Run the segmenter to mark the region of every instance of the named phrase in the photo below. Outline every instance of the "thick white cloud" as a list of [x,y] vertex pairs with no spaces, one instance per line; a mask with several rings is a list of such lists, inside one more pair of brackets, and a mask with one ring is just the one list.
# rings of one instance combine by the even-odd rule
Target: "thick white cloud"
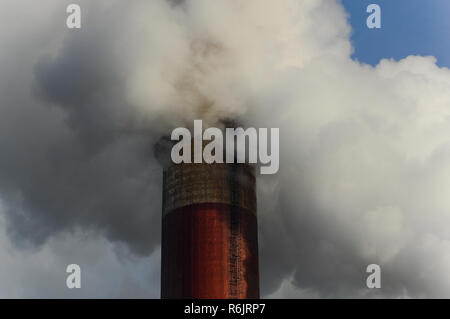
[[[137,257],[130,254],[126,247],[114,245],[106,240],[80,230],[74,233],[56,236],[38,249],[31,247],[27,249],[19,249],[8,240],[4,217],[4,207],[0,206],[0,255],[2,259],[0,266],[0,298],[159,298],[159,268],[160,254],[159,249],[147,257]],[[81,289],[67,289],[66,284],[66,279],[69,274],[66,271],[67,266],[74,263],[81,266]]]

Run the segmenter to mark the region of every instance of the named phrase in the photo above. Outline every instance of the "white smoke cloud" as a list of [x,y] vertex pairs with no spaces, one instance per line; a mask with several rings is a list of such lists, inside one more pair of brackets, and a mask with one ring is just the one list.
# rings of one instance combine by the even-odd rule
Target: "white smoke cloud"
[[[2,259],[0,266],[0,298],[122,298],[159,298],[159,250],[146,257],[138,257],[129,254],[126,248],[115,245],[107,240],[84,231],[80,229],[74,233],[55,236],[38,249],[18,249],[9,241],[4,218],[4,208],[0,200],[0,255]],[[77,263],[81,268],[81,289],[66,289],[66,279],[69,274],[66,271],[67,265]]]
[[[11,95],[2,99],[2,113],[12,108],[11,103],[22,99],[24,112],[17,112],[16,121],[24,118],[33,105],[49,102],[61,108],[41,108],[32,127],[45,127],[35,148],[51,149],[51,145],[73,139],[71,132],[90,143],[89,150],[103,146],[92,171],[101,166],[101,179],[117,181],[118,187],[104,192],[103,199],[124,198],[119,206],[135,201],[125,190],[150,188],[157,199],[159,186],[153,157],[148,159],[150,168],[143,177],[126,179],[122,185],[119,181],[143,169],[133,152],[140,149],[134,137],[129,141],[125,132],[147,130],[154,141],[162,134],[168,134],[173,126],[192,124],[193,119],[202,118],[213,124],[222,118],[236,118],[249,127],[280,127],[280,170],[277,176],[259,178],[259,207],[261,283],[265,296],[300,297],[450,297],[450,276],[446,271],[450,266],[450,198],[446,191],[450,186],[450,70],[438,67],[434,58],[413,56],[400,61],[384,60],[374,67],[351,60],[350,28],[343,6],[336,0],[229,0],[225,1],[187,0],[176,5],[167,1],[79,1],[83,11],[83,28],[75,34],[54,26],[65,21],[56,12],[65,6],[61,2],[47,0],[38,15],[30,13],[29,23],[39,23],[39,42],[28,35],[33,29],[25,22],[12,36],[2,29],[0,37],[17,47],[33,46],[34,54],[21,50],[22,67],[18,71],[8,68],[14,49],[0,55],[0,67],[26,82],[9,82],[26,89],[15,89],[16,95],[29,94],[23,99]],[[0,174],[7,182],[0,182],[0,192],[25,192],[26,213],[45,229],[47,236],[78,226],[101,229],[111,241],[124,242],[141,253],[155,250],[158,236],[136,238],[131,229],[142,224],[142,214],[100,214],[103,205],[97,206],[75,186],[69,191],[81,193],[79,208],[94,207],[93,215],[85,214],[55,226],[52,222],[56,214],[35,214],[34,188],[16,175],[6,178],[6,165],[1,165]],[[372,262],[382,266],[382,290],[370,290],[365,287],[366,266]],[[152,217],[161,214],[157,205],[142,200],[136,207]],[[18,134],[9,126],[0,147],[17,155],[10,141]],[[156,217],[145,219],[151,232],[158,233],[160,225]],[[124,161],[134,163],[124,168],[109,155],[125,153]],[[25,146],[30,140],[25,131],[15,144]],[[34,95],[33,84],[44,91],[44,102]],[[83,84],[100,82],[99,90],[93,92]],[[76,77],[60,87],[61,75]],[[23,3],[14,5],[12,10],[18,14]],[[121,222],[126,216],[133,221],[125,226]],[[30,75],[35,73],[37,84],[30,83]],[[0,81],[2,91],[6,90],[6,82]],[[65,91],[70,86],[77,94]],[[68,127],[61,117],[68,117]],[[54,133],[61,131],[69,136]]]

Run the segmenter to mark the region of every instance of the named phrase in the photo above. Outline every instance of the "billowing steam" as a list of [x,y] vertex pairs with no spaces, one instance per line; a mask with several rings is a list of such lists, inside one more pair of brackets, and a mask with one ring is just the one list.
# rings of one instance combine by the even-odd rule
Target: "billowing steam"
[[[186,126],[198,117],[212,124],[224,118],[236,119],[250,127],[280,127],[280,171],[276,176],[259,178],[259,206],[261,282],[263,295],[289,297],[450,297],[450,195],[450,70],[436,66],[434,58],[412,56],[400,61],[383,60],[375,68],[351,60],[350,30],[344,9],[337,0],[187,0],[79,1],[83,11],[82,30],[65,30],[65,1],[55,0],[15,2],[0,0],[0,21],[7,26],[0,29],[0,191],[9,237],[17,246],[39,248],[53,238],[67,232],[96,234],[117,245],[125,245],[137,256],[147,256],[159,246],[161,205],[161,170],[154,156],[153,147],[160,137],[169,133],[176,126]],[[370,291],[365,287],[366,266],[372,262],[382,266],[382,290]]]

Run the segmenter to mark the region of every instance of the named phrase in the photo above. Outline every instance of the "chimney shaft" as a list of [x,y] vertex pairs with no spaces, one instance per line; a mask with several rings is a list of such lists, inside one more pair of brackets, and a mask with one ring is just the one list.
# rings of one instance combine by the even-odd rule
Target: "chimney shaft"
[[259,298],[259,285],[256,198],[254,168],[246,164],[204,164],[182,164],[167,166],[164,171],[163,194],[161,290],[161,298]]

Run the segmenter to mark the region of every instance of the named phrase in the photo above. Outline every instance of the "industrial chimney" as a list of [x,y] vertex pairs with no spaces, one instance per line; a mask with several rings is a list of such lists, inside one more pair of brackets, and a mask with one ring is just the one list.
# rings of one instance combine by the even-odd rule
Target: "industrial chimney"
[[181,163],[166,165],[163,175],[162,255],[161,282],[161,298],[220,298],[224,299],[243,298],[259,298],[259,283],[255,170],[252,166],[245,164],[206,163],[196,164]]

